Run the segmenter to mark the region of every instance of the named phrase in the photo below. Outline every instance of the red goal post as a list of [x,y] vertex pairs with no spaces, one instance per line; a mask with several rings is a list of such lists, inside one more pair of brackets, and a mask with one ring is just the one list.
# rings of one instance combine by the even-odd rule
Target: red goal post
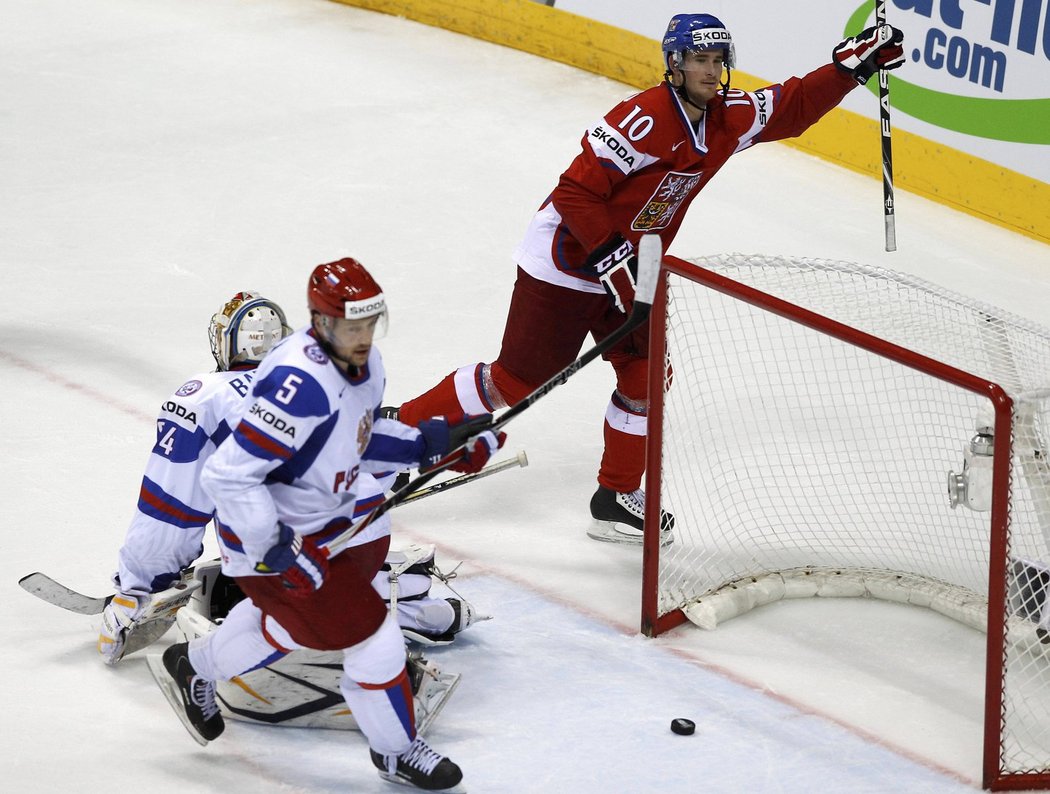
[[852,263],[733,254],[699,261],[665,256],[651,318],[646,527],[658,528],[661,509],[675,516],[674,543],[662,548],[656,530],[645,533],[641,630],[652,637],[687,622],[706,628],[782,597],[863,596],[925,606],[987,633],[985,704],[984,785],[994,789],[1050,787],[1050,462],[1050,330],[905,274]]

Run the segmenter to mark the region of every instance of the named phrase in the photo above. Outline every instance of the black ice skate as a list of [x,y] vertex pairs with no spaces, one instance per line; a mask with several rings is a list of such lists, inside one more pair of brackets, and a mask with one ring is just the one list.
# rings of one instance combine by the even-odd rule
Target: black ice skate
[[382,755],[370,749],[371,758],[381,777],[389,781],[433,791],[457,791],[457,786],[462,779],[462,773],[459,767],[447,758],[432,750],[421,737],[417,736],[408,749],[399,755]]
[[[586,534],[594,540],[632,545],[642,545],[645,507],[645,492],[641,489],[626,493],[619,493],[600,485],[590,501],[590,509],[593,520],[592,526]],[[661,511],[661,545],[666,546],[673,542],[673,533],[674,517],[669,513]]]
[[199,744],[204,745],[221,735],[225,726],[215,698],[215,683],[197,675],[188,657],[188,643],[184,642],[170,646],[159,659],[156,654],[149,658],[150,669],[172,707],[191,735]]

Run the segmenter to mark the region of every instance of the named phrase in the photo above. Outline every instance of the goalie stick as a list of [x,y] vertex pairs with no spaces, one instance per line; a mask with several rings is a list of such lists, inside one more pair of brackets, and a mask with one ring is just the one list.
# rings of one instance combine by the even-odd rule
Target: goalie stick
[[[497,432],[559,385],[566,383],[570,377],[614,346],[647,321],[655,293],[662,254],[661,238],[654,234],[645,234],[640,239],[638,249],[638,274],[632,311],[624,323],[615,331],[603,339],[518,403],[508,409],[488,424],[475,429],[475,435],[490,430]],[[457,462],[466,444],[454,450],[435,466],[408,483],[386,499],[362,519],[323,546],[331,557],[341,551],[354,536],[387,511],[402,503],[413,493],[419,490],[442,471]]]
[[85,615],[101,614],[113,596],[99,597],[92,597],[75,591],[59,583],[47,575],[40,572],[35,572],[22,577],[18,582],[19,586],[31,594],[49,603],[72,612]]
[[[40,572],[35,572],[21,578],[18,583],[26,591],[48,603],[78,614],[89,615],[101,614],[114,596],[94,597],[77,592]],[[173,616],[175,611],[187,603],[194,592],[202,584],[197,580],[192,578],[193,569],[189,568],[184,572],[183,577],[169,588],[152,594],[141,615],[135,622],[141,624],[164,618]]]

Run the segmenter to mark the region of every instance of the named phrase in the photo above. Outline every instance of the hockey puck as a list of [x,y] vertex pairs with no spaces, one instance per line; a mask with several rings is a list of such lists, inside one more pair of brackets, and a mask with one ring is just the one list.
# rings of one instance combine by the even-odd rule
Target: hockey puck
[[692,735],[695,731],[695,723],[691,720],[684,718],[677,718],[672,720],[670,728],[672,732],[679,735]]

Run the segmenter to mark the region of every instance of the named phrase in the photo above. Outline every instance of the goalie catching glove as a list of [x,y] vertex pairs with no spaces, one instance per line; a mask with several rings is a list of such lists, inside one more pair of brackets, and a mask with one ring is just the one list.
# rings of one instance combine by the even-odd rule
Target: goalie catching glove
[[592,253],[587,260],[587,267],[593,271],[618,309],[625,314],[630,314],[633,305],[638,264],[634,246],[620,235],[616,234]]
[[283,523],[278,523],[278,541],[255,566],[255,572],[266,574],[278,573],[283,583],[295,596],[306,597],[321,588],[328,573],[328,553],[326,549],[318,547],[309,536],[302,536]]
[[421,457],[420,471],[425,471],[439,465],[462,445],[461,452],[456,453],[455,461],[447,467],[454,471],[470,474],[478,472],[485,466],[492,454],[502,447],[506,439],[506,434],[502,432],[497,434],[488,429],[492,422],[491,413],[468,417],[462,423],[452,424],[444,417],[436,417],[420,423],[417,427],[421,434],[424,447]]
[[902,31],[889,25],[868,27],[856,36],[846,39],[833,49],[833,62],[841,69],[849,73],[863,86],[878,69],[892,70],[901,66],[905,60],[902,44],[904,36]]

